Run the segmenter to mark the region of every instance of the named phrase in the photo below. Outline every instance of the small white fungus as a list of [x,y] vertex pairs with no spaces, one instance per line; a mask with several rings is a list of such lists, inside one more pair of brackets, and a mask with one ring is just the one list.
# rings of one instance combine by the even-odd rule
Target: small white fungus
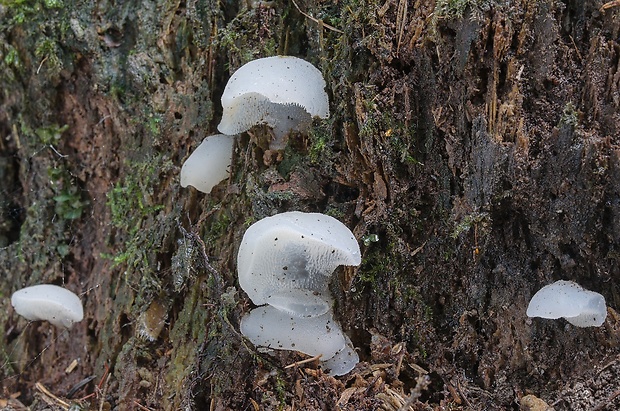
[[234,137],[229,135],[217,134],[205,138],[202,142],[184,163],[181,170],[181,186],[184,187],[190,185],[194,187],[199,191],[206,193],[210,193],[213,187],[223,180],[229,177],[233,151]]
[[605,320],[607,313],[605,301],[604,297],[600,294],[595,292],[586,290],[575,282],[570,281],[560,280],[541,289],[534,295],[527,308],[527,315],[530,317],[540,317],[550,319],[557,319],[563,317],[570,323],[578,327],[601,326]]
[[239,68],[229,79],[222,96],[223,116],[218,128],[220,132],[231,135],[243,132],[258,124],[266,124],[273,128],[275,139],[271,145],[272,150],[284,148],[285,136],[292,130],[301,130],[309,124],[312,117],[329,118],[329,103],[325,87],[325,81],[320,71],[305,60],[290,56],[276,56],[254,60]]
[[310,317],[324,314],[329,310],[332,301],[328,289],[329,278],[338,265],[356,266],[362,262],[358,243],[351,231],[343,224],[332,217],[318,213],[286,212],[262,219],[249,227],[244,236],[237,257],[240,285],[256,305],[269,304],[279,309],[301,317]]
[[342,350],[341,350],[332,357],[322,361],[322,367],[327,370],[330,375],[344,375],[351,371],[359,361],[359,357],[352,344],[349,338],[345,335],[346,343]]
[[83,320],[83,309],[82,304],[78,296],[72,292],[64,288],[55,285],[47,284],[41,284],[24,288],[13,293],[11,299],[11,303],[17,313],[28,320],[32,321],[45,320],[58,327],[72,328],[73,323]]
[[287,350],[295,350],[313,356],[322,355],[321,360],[324,368],[328,369],[331,375],[342,375],[349,372],[359,360],[348,339],[334,320],[331,312],[312,318],[301,318],[290,315],[272,306],[263,306],[253,310],[242,319],[240,326],[241,332],[256,346],[270,349]]
[[360,249],[356,239],[346,226],[334,218],[318,213],[287,212],[263,219],[249,227],[244,236],[238,254],[239,283],[256,305],[269,304],[253,310],[242,319],[240,330],[256,346],[272,349],[295,350],[314,356],[321,354],[322,365],[332,375],[345,375],[360,361],[350,341],[335,321],[331,310],[332,300],[328,288],[329,278],[338,265],[359,265],[361,261]]

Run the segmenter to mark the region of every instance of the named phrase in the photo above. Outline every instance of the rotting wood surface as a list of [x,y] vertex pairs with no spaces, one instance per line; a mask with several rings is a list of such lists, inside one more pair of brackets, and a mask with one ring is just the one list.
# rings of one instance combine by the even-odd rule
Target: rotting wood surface
[[[86,409],[343,410],[511,409],[602,410],[619,408],[618,320],[620,260],[620,44],[620,6],[598,1],[453,1],[359,0],[275,2],[140,2],[10,1],[0,2],[0,175],[4,176],[0,199],[0,288],[4,327],[1,408],[68,409],[73,401]],[[359,268],[338,270],[332,284],[339,319],[363,360],[347,377],[328,378],[312,362],[284,368],[305,358],[294,352],[260,353],[239,335],[239,320],[252,304],[238,288],[234,258],[246,226],[262,217],[289,210],[326,212],[349,226],[362,244],[363,262]],[[231,72],[251,59],[278,54],[296,55],[316,64],[326,78],[332,113],[328,121],[315,122],[308,135],[291,135],[287,149],[279,155],[267,152],[266,129],[256,129],[237,138],[232,177],[207,195],[179,187],[179,166],[204,137],[215,132],[221,111],[218,99]],[[565,322],[526,318],[527,303],[536,290],[558,279],[572,280],[605,296],[610,311],[601,328],[576,329]],[[11,311],[9,297],[17,288],[41,282],[60,284],[83,295],[86,319],[64,333],[45,323],[28,323]],[[380,241],[362,242],[374,233]]]

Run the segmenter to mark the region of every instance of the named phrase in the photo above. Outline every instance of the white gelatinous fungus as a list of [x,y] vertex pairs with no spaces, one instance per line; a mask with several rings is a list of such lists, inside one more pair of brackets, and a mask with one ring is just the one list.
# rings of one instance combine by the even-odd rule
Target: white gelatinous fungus
[[332,300],[328,290],[329,278],[338,265],[359,265],[361,261],[360,249],[355,237],[345,225],[330,216],[318,213],[287,212],[263,219],[249,227],[244,236],[238,254],[239,283],[256,305],[269,304],[253,310],[241,320],[241,332],[255,345],[275,349],[297,350],[312,356],[321,355],[321,362],[331,375],[342,375],[347,373],[358,363],[359,358],[350,341],[335,321],[330,309]]
[[202,142],[184,163],[181,170],[181,186],[184,187],[190,185],[194,187],[199,191],[206,193],[210,193],[213,187],[223,180],[229,177],[233,151],[234,137],[229,135],[217,134],[205,138]]
[[333,318],[331,311],[319,316],[310,318],[301,318],[291,315],[271,306],[263,306],[253,310],[242,319],[240,326],[241,332],[256,346],[270,349],[287,350],[295,350],[313,356],[322,355],[320,360],[331,375],[342,375],[349,372],[359,360],[350,342]]
[[342,350],[341,350],[332,357],[322,361],[322,367],[331,375],[344,375],[351,371],[359,361],[359,357],[352,344],[349,338],[345,335],[346,343]]
[[83,309],[82,304],[78,296],[72,292],[64,288],[55,285],[47,284],[42,284],[24,288],[17,291],[11,296],[11,303],[17,313],[30,321],[45,320],[58,327],[70,328],[76,322],[83,320]]
[[586,290],[575,282],[570,281],[560,280],[541,289],[534,295],[529,304],[527,310],[528,317],[540,317],[550,319],[557,319],[561,317],[565,318],[568,322],[578,327],[601,326],[605,320],[607,313],[605,301],[604,297],[600,294],[595,292]]
[[279,309],[300,317],[311,317],[325,314],[330,308],[332,300],[328,290],[329,278],[338,265],[352,266],[361,264],[361,256],[358,243],[351,231],[343,224],[332,217],[318,213],[305,213],[293,211],[279,214],[262,219],[248,228],[242,240],[237,259],[240,285],[256,305],[269,304]]
[[273,128],[275,138],[271,145],[271,149],[284,149],[286,135],[292,130],[302,130],[309,124],[312,117],[329,118],[329,103],[325,87],[326,83],[320,71],[305,60],[290,56],[276,56],[254,60],[239,68],[230,78],[224,90],[222,97],[223,114],[218,129],[222,133],[231,135],[243,132],[258,124],[266,124]]

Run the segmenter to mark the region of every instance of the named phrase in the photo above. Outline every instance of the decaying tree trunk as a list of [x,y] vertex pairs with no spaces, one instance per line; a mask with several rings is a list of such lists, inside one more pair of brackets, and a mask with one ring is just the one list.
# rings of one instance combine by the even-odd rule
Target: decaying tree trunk
[[[54,0],[3,0],[0,4],[0,208],[0,300],[3,326],[0,407],[67,410],[72,402],[86,409],[307,410],[546,409],[598,410],[618,408],[620,269],[620,4],[591,1],[400,0],[131,2]],[[239,321],[252,305],[237,283],[235,256],[246,227],[267,215],[293,210],[325,212],[352,228],[362,247],[363,261],[359,268],[337,270],[331,287],[342,326],[358,349],[362,361],[347,377],[326,377],[314,364],[283,368],[304,358],[295,352],[260,353],[239,334]],[[251,59],[278,54],[294,55],[312,62],[325,75],[332,113],[327,121],[316,121],[307,135],[293,135],[279,160],[265,158],[265,144],[255,131],[238,136],[231,178],[208,195],[179,187],[180,165],[205,136],[214,133],[221,114],[219,99],[230,73]],[[561,320],[528,319],[524,312],[535,290],[558,279],[573,280],[606,296],[609,317],[601,328],[576,328]],[[65,332],[43,322],[28,323],[10,309],[10,296],[17,288],[38,283],[55,283],[82,294],[86,319]]]

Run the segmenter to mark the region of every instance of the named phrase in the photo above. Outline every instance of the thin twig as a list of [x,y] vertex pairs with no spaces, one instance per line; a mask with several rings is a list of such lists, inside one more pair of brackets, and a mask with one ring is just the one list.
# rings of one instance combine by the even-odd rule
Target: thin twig
[[99,411],[103,411],[104,404],[105,402],[105,398],[108,387],[109,380],[111,376],[111,374],[108,374],[105,380],[105,382],[103,388],[101,392],[101,399],[99,409]]
[[284,369],[288,369],[291,368],[304,364],[312,362],[318,360],[322,357],[322,354],[319,354],[319,355],[303,360],[290,364],[284,367]]
[[458,380],[456,386],[460,396],[468,407],[473,407],[471,403],[465,395],[465,394],[462,389],[461,385],[459,381]]
[[62,400],[53,394],[44,386],[40,382],[36,382],[38,383],[35,383],[35,388],[41,392],[44,395],[48,397],[54,401],[56,403],[66,410],[69,408],[70,404]]
[[416,380],[416,385],[411,391],[411,393],[403,405],[399,409],[398,411],[408,411],[415,401],[421,396],[423,391],[427,389],[430,384],[430,378],[426,375],[420,375]]
[[291,0],[294,5],[296,8],[302,15],[318,24],[335,32],[342,34],[344,34],[344,32],[326,23],[321,20],[317,19],[302,11],[301,10],[295,1],[296,0]]
[[104,122],[106,119],[111,118],[111,115],[106,115],[95,125],[97,126]]
[[57,150],[54,146],[50,144],[49,146],[59,157],[64,158],[68,157],[68,155],[64,155],[57,151]]
[[398,38],[396,54],[398,56],[407,20],[407,14],[408,0],[400,0],[398,6],[397,13],[396,26],[398,34]]
[[36,69],[36,74],[40,74],[39,73],[43,65],[48,58],[48,56],[45,56],[40,63],[40,64],[37,70]]
[[591,410],[594,411],[600,411],[606,408],[606,406],[610,404],[613,401],[619,396],[620,396],[620,390],[617,390],[608,398],[598,405]]
[[580,61],[582,61],[582,57],[580,52],[575,42],[575,41],[571,35],[569,33],[569,38],[570,38],[575,50]]
[[135,400],[133,401],[135,405],[137,405],[140,409],[148,411],[154,411],[150,408],[146,407],[142,405],[138,402]]
[[620,6],[620,0],[615,0],[604,4],[600,9],[601,12],[610,8],[616,7]]

